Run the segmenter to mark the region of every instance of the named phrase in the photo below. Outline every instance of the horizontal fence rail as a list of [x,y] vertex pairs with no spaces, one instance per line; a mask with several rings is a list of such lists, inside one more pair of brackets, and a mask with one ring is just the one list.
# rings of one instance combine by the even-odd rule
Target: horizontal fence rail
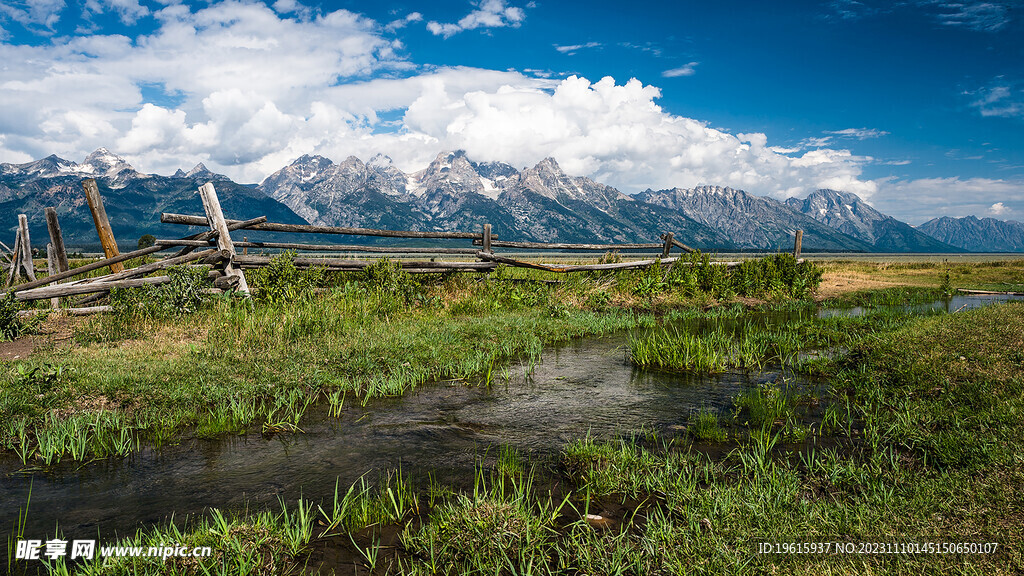
[[[432,239],[483,239],[483,233],[420,231],[399,231],[378,229],[332,226],[289,224],[264,222],[249,228],[253,230],[283,232],[321,234],[334,234],[372,236],[403,238]],[[208,221],[206,217],[169,213],[161,213],[161,222],[166,223],[199,226],[208,226]],[[229,225],[239,221],[233,220],[226,220]]]

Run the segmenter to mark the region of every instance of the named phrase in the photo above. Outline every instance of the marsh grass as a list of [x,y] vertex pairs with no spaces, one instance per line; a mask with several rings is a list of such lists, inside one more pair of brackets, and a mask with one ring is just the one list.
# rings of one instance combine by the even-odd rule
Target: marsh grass
[[721,426],[718,415],[714,412],[704,407],[702,407],[698,412],[691,414],[687,430],[694,439],[709,442],[724,442],[728,439],[728,434]]
[[710,330],[696,330],[686,325],[681,326],[669,325],[632,335],[629,340],[630,360],[634,365],[672,370],[706,372],[720,372],[730,367],[760,370],[768,363],[787,365],[795,362],[799,350],[808,345],[796,327],[787,325],[769,326],[758,323],[743,323],[729,327],[720,323]]

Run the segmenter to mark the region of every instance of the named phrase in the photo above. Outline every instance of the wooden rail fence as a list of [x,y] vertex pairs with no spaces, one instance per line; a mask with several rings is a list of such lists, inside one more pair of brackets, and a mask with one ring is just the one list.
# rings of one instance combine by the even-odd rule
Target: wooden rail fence
[[[206,231],[176,239],[157,239],[153,246],[125,253],[119,253],[95,179],[86,179],[82,184],[106,258],[75,268],[70,268],[56,211],[52,206],[44,209],[49,235],[47,276],[36,279],[26,214],[20,215],[13,248],[0,244],[7,274],[3,299],[12,295],[19,301],[51,299],[55,308],[60,297],[85,295],[77,304],[88,304],[101,299],[113,289],[160,284],[170,281],[167,275],[148,276],[172,266],[184,264],[206,266],[215,291],[234,290],[247,296],[250,290],[243,270],[267,266],[271,256],[248,254],[248,249],[292,250],[304,252],[334,252],[396,255],[397,264],[410,273],[467,272],[490,272],[500,264],[560,273],[593,270],[614,270],[642,268],[658,263],[674,265],[681,259],[671,255],[673,247],[689,253],[695,250],[679,241],[672,232],[661,233],[660,242],[640,243],[549,243],[500,240],[486,222],[478,232],[425,231],[402,231],[352,227],[273,223],[264,216],[248,220],[234,220],[225,218],[213,183],[204,184],[198,190],[206,216],[163,213],[161,223],[208,227]],[[264,232],[362,236],[410,239],[451,240],[470,240],[470,247],[429,247],[373,246],[353,244],[322,244],[270,241],[232,241],[230,231]],[[576,265],[540,263],[495,254],[495,248],[527,250],[592,251],[655,250],[659,252],[633,261]],[[300,268],[320,267],[331,271],[357,271],[373,265],[378,260],[347,257],[321,257],[297,256],[293,263]],[[178,247],[174,255],[129,269],[123,269],[123,262]],[[78,315],[111,310],[109,306],[65,307],[65,313]],[[415,255],[462,256],[472,261],[411,260]],[[76,280],[71,279],[108,266],[111,272],[102,276]],[[798,230],[793,253],[799,257],[802,232]],[[734,266],[740,262],[713,262],[717,265]],[[25,276],[27,282],[15,284],[20,276]]]

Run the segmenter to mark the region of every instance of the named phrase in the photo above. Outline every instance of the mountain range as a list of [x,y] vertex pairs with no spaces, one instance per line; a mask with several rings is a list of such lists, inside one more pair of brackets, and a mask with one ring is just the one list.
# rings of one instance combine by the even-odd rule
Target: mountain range
[[1024,223],[1013,221],[1003,221],[991,218],[978,219],[974,215],[960,218],[943,217],[930,220],[917,228],[927,234],[946,243],[968,251],[1001,252],[1024,252]]
[[12,215],[0,224],[3,235],[13,239],[17,213],[28,214],[34,245],[42,247],[47,237],[42,208],[56,206],[67,245],[92,249],[98,242],[80,182],[82,178],[96,178],[116,237],[129,249],[142,234],[176,238],[186,232],[179,226],[159,224],[160,212],[204,213],[195,189],[204,182],[214,181],[226,215],[237,220],[266,215],[270,221],[410,230],[478,230],[483,223],[490,223],[495,233],[508,240],[580,242],[651,242],[669,230],[681,241],[703,250],[791,250],[795,229],[804,230],[803,245],[806,251],[913,252],[958,252],[983,246],[971,239],[965,247],[953,233],[946,242],[874,210],[854,194],[830,190],[813,190],[806,199],[779,201],[726,187],[704,186],[688,189],[648,190],[632,196],[588,178],[567,175],[551,157],[521,171],[503,162],[473,162],[463,151],[442,152],[423,170],[405,174],[386,156],[378,155],[365,162],[352,156],[339,163],[321,156],[304,155],[256,185],[239,184],[200,165],[168,176],[140,173],[117,155],[100,148],[80,164],[54,156],[23,164],[0,164],[0,214]]

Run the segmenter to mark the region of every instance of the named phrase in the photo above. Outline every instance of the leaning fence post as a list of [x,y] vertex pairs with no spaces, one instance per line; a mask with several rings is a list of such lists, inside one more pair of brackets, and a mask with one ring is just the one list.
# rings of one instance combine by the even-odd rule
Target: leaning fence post
[[34,263],[30,240],[26,214],[19,214],[18,218],[19,222],[19,228],[21,236],[21,247],[22,251],[21,258],[21,264],[27,276],[30,281],[35,281]]
[[803,230],[797,229],[795,235],[794,249],[793,253],[795,258],[799,258],[801,253],[802,238],[803,234]]
[[[104,252],[108,259],[119,255],[119,251],[110,225],[105,210],[95,179],[86,179],[82,183],[85,193]],[[122,263],[110,264],[110,272],[117,273],[124,271]]]
[[230,231],[226,222],[213,184],[208,182],[199,188],[199,192],[202,199],[210,228],[218,233],[217,237],[218,249],[227,250],[230,255],[224,270],[226,276],[237,280],[237,290],[248,297],[249,289],[243,272],[235,261],[236,252],[230,236]]
[[56,261],[56,272],[65,272],[69,269],[69,265],[66,251],[56,211],[54,207],[45,207],[45,213],[49,234]]
[[5,288],[12,285],[17,277],[21,258],[21,230],[19,226],[17,230],[13,249],[11,255],[11,264],[5,284]]
[[671,249],[673,245],[673,232],[667,232],[662,235],[664,242],[662,258],[665,258],[669,257]]

